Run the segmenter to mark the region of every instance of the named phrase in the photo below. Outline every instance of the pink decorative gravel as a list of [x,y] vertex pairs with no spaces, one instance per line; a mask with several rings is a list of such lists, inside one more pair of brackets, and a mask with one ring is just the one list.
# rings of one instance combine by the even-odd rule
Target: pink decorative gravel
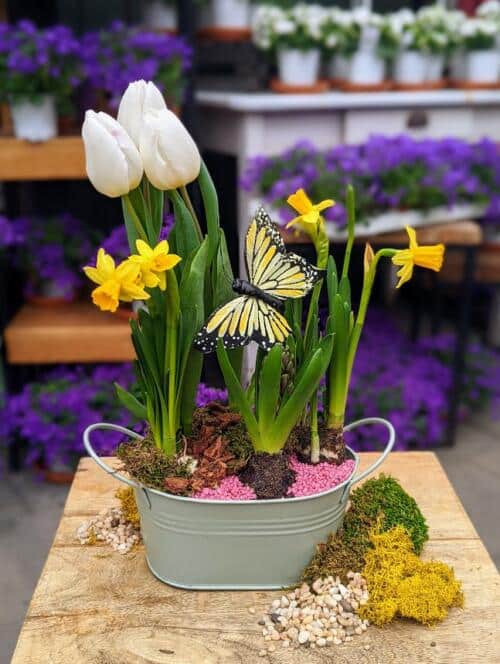
[[350,459],[337,466],[326,462],[324,462],[313,465],[302,463],[298,460],[296,456],[292,456],[290,462],[290,466],[296,473],[296,477],[295,481],[289,488],[287,495],[295,497],[300,497],[307,496],[323,492],[333,488],[347,479],[353,472],[355,465],[354,461]]
[[253,489],[243,484],[237,476],[233,475],[231,476],[225,477],[217,488],[205,488],[192,496],[196,498],[220,500],[251,500],[256,499],[256,495]]
[[[347,479],[353,473],[355,465],[353,460],[348,460],[338,466],[325,462],[313,465],[300,462],[295,455],[290,458],[290,468],[296,472],[295,482],[290,486],[287,495],[291,497],[300,497],[312,495],[326,491],[333,488]],[[233,475],[223,479],[217,488],[204,488],[192,497],[203,499],[225,500],[229,501],[236,500],[255,500],[256,496],[253,489],[243,484],[237,476]]]

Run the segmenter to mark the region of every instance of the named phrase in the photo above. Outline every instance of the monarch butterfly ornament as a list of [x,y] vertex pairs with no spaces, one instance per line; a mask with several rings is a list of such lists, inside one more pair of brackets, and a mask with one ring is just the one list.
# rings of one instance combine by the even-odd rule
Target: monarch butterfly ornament
[[194,344],[197,349],[205,353],[216,350],[218,339],[222,339],[224,346],[229,349],[243,346],[252,341],[257,342],[264,350],[268,350],[277,343],[283,343],[292,331],[283,313],[286,299],[303,298],[323,276],[323,272],[310,264],[303,258],[293,253],[288,253],[280,233],[264,209],[260,208],[248,229],[245,242],[245,263],[249,280],[235,279],[232,285],[233,289],[239,296],[216,309],[207,322],[195,337]]

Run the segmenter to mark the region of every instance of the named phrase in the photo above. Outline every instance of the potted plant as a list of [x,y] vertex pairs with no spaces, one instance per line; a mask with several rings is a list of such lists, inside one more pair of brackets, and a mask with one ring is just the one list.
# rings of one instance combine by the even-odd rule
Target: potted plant
[[[112,365],[61,367],[46,372],[37,380],[27,383],[18,394],[8,396],[5,407],[6,428],[3,443],[8,446],[22,444],[25,456],[24,461],[26,466],[34,466],[41,471],[46,480],[59,483],[71,482],[77,464],[84,451],[81,441],[82,432],[96,419],[111,419],[126,427],[135,424],[134,418],[116,401],[112,384],[117,381],[128,387],[133,383],[133,372],[131,364],[123,365]],[[111,453],[120,441],[119,435],[97,435],[93,441],[100,454],[106,455]]]
[[500,31],[499,24],[488,18],[478,17],[466,20],[462,26],[461,34],[466,52],[465,69],[465,79],[467,83],[481,85],[495,85],[499,82],[500,62],[500,55],[497,44],[497,39]]
[[0,25],[0,86],[2,99],[10,104],[14,132],[16,137],[34,141],[45,141],[57,135],[57,114],[66,115],[72,111],[72,94],[83,78],[79,58],[79,45],[70,28],[63,26],[55,26],[41,31],[31,21],[24,20],[13,26],[4,23]]
[[177,30],[177,10],[175,0],[149,0],[146,5],[144,11],[144,26],[148,29],[170,33],[175,33]]
[[158,33],[131,28],[116,20],[108,30],[87,33],[82,40],[82,58],[87,78],[96,98],[97,105],[103,110],[116,110],[120,99],[131,80],[154,78],[161,93],[168,96],[167,102],[176,108],[180,103],[184,84],[183,75],[191,67],[192,51],[183,38],[179,36]]
[[419,86],[425,83],[427,70],[427,61],[425,52],[421,40],[420,25],[416,19],[415,15],[411,10],[403,9],[392,14],[389,18],[391,29],[397,40],[399,48],[394,63],[394,70],[393,72],[394,80],[397,84],[405,86],[409,85],[414,86]]
[[426,79],[428,83],[442,83],[444,68],[447,53],[449,52],[450,44],[450,36],[449,13],[445,8],[440,5],[432,5],[430,6],[421,8],[417,13],[417,22],[419,31],[421,36],[420,40],[422,47],[427,52],[427,66]]
[[277,59],[278,73],[278,82],[286,87],[283,91],[298,91],[302,88],[312,92],[318,84],[320,71],[322,38],[322,28],[326,15],[324,8],[314,5],[299,4],[289,9],[285,9],[275,6],[262,5],[257,8],[254,18],[253,27],[253,35],[254,41],[258,48],[272,52]]
[[324,49],[328,57],[328,71],[329,77],[333,84],[341,85],[349,79],[350,61],[352,55],[356,49],[357,37],[357,32],[352,20],[352,16],[350,12],[341,10],[337,8],[332,8],[327,11],[322,25],[323,41]]
[[24,294],[30,303],[40,306],[56,306],[75,300],[82,283],[81,265],[92,245],[92,233],[78,220],[68,213],[46,219],[26,217],[15,220],[15,224],[24,239],[23,245],[16,255],[16,263],[28,274]]
[[352,18],[357,37],[356,49],[352,56],[350,67],[349,82],[350,86],[379,86],[383,84],[385,79],[386,59],[392,57],[395,47],[395,41],[390,29],[389,23],[379,15],[372,12],[363,7],[359,7],[352,11]]
[[212,27],[218,30],[241,30],[249,34],[251,0],[210,0],[211,17]]
[[[438,270],[444,247],[419,247],[411,230],[408,250],[383,249],[373,256],[367,248],[362,303],[351,328],[347,257],[338,279],[329,255],[322,214],[334,201],[313,204],[301,190],[288,199],[299,215],[292,223],[305,226],[317,246],[317,267],[287,251],[276,227],[262,208],[250,223],[245,242],[248,279],[233,279],[223,233],[219,227],[217,194],[191,136],[171,112],[136,104],[121,112],[122,117],[137,118],[130,126],[140,126],[139,139],[110,117],[88,111],[83,129],[89,178],[99,191],[116,198],[121,196],[131,255],[118,265],[101,248],[96,267],[84,270],[96,285],[91,298],[103,310],[116,310],[121,299],[143,299],[147,305],[131,323],[138,383],[133,393],[118,386],[118,397],[149,429],[145,437],[107,423],[89,426],[83,437],[88,452],[103,468],[134,487],[150,569],[161,580],[188,588],[241,588],[280,587],[294,582],[316,543],[341,524],[351,485],[365,474],[356,475],[357,457],[352,450],[341,448],[342,432],[360,424],[342,426],[347,386],[377,266],[383,256],[401,266],[400,284],[410,278],[414,263]],[[229,407],[211,404],[201,410],[194,407],[204,354],[215,350],[229,395]],[[128,478],[106,465],[92,449],[91,436],[98,429],[114,429],[134,439],[119,450]],[[247,387],[240,381],[241,348],[252,339],[259,345],[253,378]],[[175,220],[168,242],[159,240],[164,191],[172,204]],[[318,327],[318,305],[323,279],[328,284],[330,315],[325,330]],[[323,426],[319,426],[318,389],[326,373],[328,395]],[[196,181],[203,204],[203,217],[193,207],[185,186]],[[378,465],[395,441],[392,426],[377,417],[360,422],[385,424],[390,438]],[[302,297],[312,291],[304,332],[301,328]],[[353,192],[347,202],[350,213],[348,255],[353,242]],[[329,449],[332,438],[341,457],[334,459]],[[199,230],[205,221],[206,236]],[[328,432],[326,445],[320,436]]]

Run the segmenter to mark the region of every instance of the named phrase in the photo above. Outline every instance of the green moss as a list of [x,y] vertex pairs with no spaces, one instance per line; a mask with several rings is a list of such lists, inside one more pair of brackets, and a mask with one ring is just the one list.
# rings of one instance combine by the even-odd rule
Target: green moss
[[140,483],[154,489],[164,490],[164,485],[166,477],[189,477],[190,473],[186,464],[179,464],[176,458],[167,457],[164,452],[155,446],[152,436],[148,433],[144,438],[123,443],[118,448],[116,454],[123,464],[123,468],[135,479]]
[[424,544],[428,539],[428,529],[425,519],[416,502],[401,486],[395,478],[381,474],[379,477],[369,480],[351,494],[351,508],[346,516],[344,524],[344,531],[346,540],[358,541],[362,537],[369,545],[369,532],[375,525],[379,516],[383,515],[380,528],[381,532],[387,531],[397,525],[402,525],[409,534],[412,541],[415,553],[420,554]]
[[426,521],[414,499],[406,493],[397,480],[382,473],[379,477],[369,480],[351,493],[351,506],[345,516],[342,530],[329,536],[327,541],[318,545],[311,561],[303,573],[302,580],[309,583],[320,577],[337,576],[345,580],[348,571],[362,571],[366,554],[371,547],[370,533],[376,528],[380,532],[384,532],[399,524],[409,533],[415,553],[420,554],[424,543],[428,538]]

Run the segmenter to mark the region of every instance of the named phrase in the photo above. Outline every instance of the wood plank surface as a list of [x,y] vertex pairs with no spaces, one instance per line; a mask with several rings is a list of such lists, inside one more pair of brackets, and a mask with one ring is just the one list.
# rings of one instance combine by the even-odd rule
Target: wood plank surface
[[62,136],[44,142],[34,143],[12,137],[0,137],[0,181],[47,180],[86,179],[85,160],[82,140],[80,136]]
[[[393,453],[383,466],[384,471],[394,475],[417,500],[429,522],[430,539],[424,550],[424,558],[438,558],[452,565],[463,583],[466,601],[465,610],[456,610],[438,627],[429,629],[407,621],[398,621],[383,629],[373,627],[350,643],[317,650],[280,649],[261,658],[258,654],[263,642],[257,622],[259,615],[279,592],[198,592],[175,589],[156,580],[147,569],[142,545],[124,557],[105,546],[84,547],[75,542],[75,531],[82,521],[113,503],[118,483],[86,458],[80,464],[52,548],[31,602],[12,662],[16,664],[114,664],[251,664],[259,662],[287,664],[336,662],[342,664],[475,663],[488,664],[500,661],[499,623],[500,599],[499,575],[434,454],[427,452]],[[361,467],[365,467],[376,458],[376,453],[364,453]],[[248,613],[251,606],[256,608],[256,616]]]
[[43,307],[25,304],[8,325],[5,331],[5,342],[8,362],[15,364],[46,364],[68,362],[119,362],[132,360],[135,356],[130,336],[129,322],[112,314],[99,311],[95,306],[87,302],[77,302],[55,307]]

